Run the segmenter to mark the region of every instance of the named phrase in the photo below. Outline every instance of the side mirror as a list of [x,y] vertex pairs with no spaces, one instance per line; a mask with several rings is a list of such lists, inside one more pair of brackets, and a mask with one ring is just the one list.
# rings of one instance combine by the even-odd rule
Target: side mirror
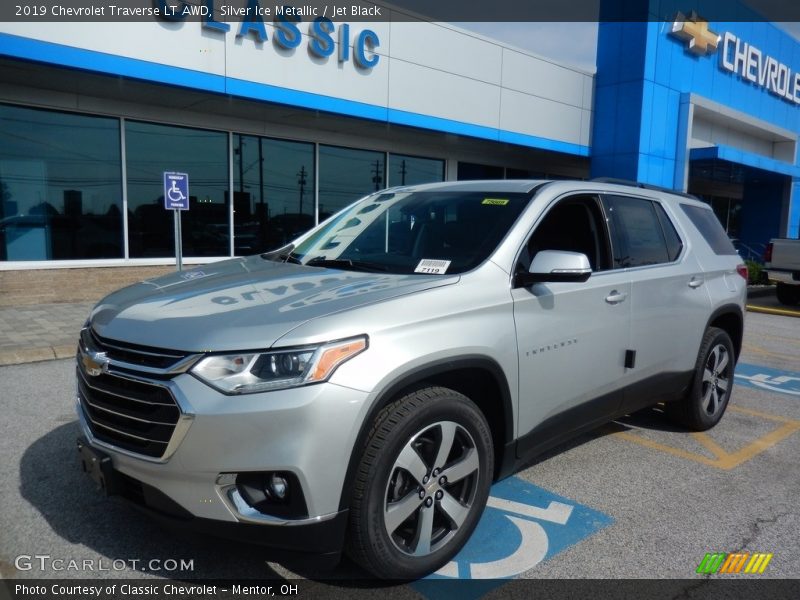
[[576,252],[555,250],[543,250],[536,254],[530,266],[528,273],[519,273],[515,276],[514,287],[527,287],[536,283],[551,282],[585,282],[591,276],[592,272],[588,257],[584,254]]

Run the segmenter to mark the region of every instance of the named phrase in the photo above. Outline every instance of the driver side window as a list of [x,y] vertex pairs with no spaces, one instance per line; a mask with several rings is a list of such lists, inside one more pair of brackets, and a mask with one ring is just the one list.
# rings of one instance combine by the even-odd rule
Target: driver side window
[[598,197],[593,195],[579,195],[563,199],[550,209],[536,227],[524,248],[517,266],[517,271],[527,272],[531,262],[537,253],[543,250],[559,250],[583,253],[587,256],[593,272],[612,269],[610,246],[604,214]]

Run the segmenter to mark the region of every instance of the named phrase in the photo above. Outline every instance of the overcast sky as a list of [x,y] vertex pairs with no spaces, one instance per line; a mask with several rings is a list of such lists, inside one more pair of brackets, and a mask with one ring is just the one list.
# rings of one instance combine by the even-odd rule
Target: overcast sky
[[[468,23],[453,23],[458,26],[554,60],[561,63],[575,66],[594,73],[596,65],[597,23],[585,22],[552,23],[536,22],[470,22]],[[800,23],[777,23],[796,38],[800,40]]]

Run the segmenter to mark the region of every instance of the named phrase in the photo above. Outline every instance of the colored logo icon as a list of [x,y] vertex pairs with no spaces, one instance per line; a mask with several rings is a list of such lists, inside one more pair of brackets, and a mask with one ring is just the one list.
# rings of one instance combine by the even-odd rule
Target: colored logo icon
[[697,574],[762,574],[773,557],[772,553],[752,553],[747,552],[727,553],[706,553],[696,570]]

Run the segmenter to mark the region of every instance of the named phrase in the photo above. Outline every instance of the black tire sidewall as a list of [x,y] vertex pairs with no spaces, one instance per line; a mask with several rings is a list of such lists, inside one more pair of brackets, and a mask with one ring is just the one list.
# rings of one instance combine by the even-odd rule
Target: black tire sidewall
[[800,301],[800,285],[796,286],[783,283],[778,283],[776,287],[776,296],[780,303],[789,306],[797,305]]
[[[443,389],[435,400],[426,400],[421,407],[402,418],[390,431],[375,461],[371,466],[364,495],[364,505],[369,548],[370,553],[388,568],[397,579],[416,579],[440,568],[465,544],[483,512],[492,478],[493,464],[493,448],[488,426],[480,411],[470,400],[458,393]],[[480,469],[475,497],[469,515],[456,535],[442,548],[427,557],[410,557],[395,547],[385,529],[383,518],[386,485],[392,468],[400,452],[412,436],[428,426],[440,421],[453,421],[465,428],[472,437],[479,455]]]
[[[723,330],[716,328],[709,328],[704,337],[701,346],[701,351],[698,357],[692,385],[688,398],[688,417],[695,429],[704,430],[709,429],[718,423],[724,414],[731,396],[734,381],[735,355],[733,344],[729,335]],[[730,365],[730,372],[729,385],[723,397],[720,409],[713,415],[709,415],[703,407],[703,378],[705,366],[712,349],[721,344],[728,350]]]

